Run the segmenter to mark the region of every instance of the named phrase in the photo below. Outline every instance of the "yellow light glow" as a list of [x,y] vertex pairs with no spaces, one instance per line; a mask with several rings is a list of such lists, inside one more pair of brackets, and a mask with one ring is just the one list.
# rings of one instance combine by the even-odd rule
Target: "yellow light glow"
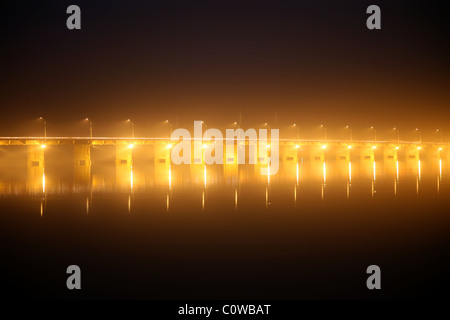
[[42,180],[42,192],[45,193],[46,191],[46,184],[45,173],[43,173]]
[[352,164],[353,163],[349,162],[349,169],[348,167],[349,175],[349,183],[351,183],[352,177]]
[[173,148],[172,147],[172,144],[168,144],[166,148],[169,149]]
[[207,148],[208,145],[207,144],[203,144],[202,147],[203,149]]
[[133,169],[131,165],[130,176],[130,188],[133,189],[134,182],[133,180],[134,176],[133,173]]
[[419,159],[418,164],[418,177],[420,181],[421,179],[421,162]]
[[167,213],[169,211],[170,203],[170,198],[168,193],[167,192],[166,199],[166,209]]
[[172,181],[171,166],[169,163],[168,179],[169,186],[169,190],[171,190]]
[[421,150],[421,147],[416,148],[419,150]]
[[44,144],[40,146],[42,147],[41,148],[45,149],[46,147],[46,145]]
[[397,150],[400,148],[398,146],[394,148]]
[[349,144],[348,149],[352,149],[352,146],[350,145]]
[[376,146],[372,146],[372,149],[376,149]]
[[299,147],[299,145],[295,145],[295,148],[298,149]]
[[400,162],[396,161],[396,173],[397,183],[399,180],[399,163]]
[[375,182],[376,178],[376,163],[374,160],[373,165],[373,179]]
[[203,189],[202,191],[202,210],[204,210],[205,206],[205,194]]
[[131,149],[134,148],[134,144],[129,144],[129,146],[127,146]]
[[326,145],[322,145],[322,149],[326,149],[328,147]]
[[269,201],[269,197],[268,188],[266,185],[265,196],[265,201],[266,207],[268,207]]
[[442,148],[440,146],[439,151],[442,151]]
[[270,144],[269,145],[268,143],[267,148],[270,149]]

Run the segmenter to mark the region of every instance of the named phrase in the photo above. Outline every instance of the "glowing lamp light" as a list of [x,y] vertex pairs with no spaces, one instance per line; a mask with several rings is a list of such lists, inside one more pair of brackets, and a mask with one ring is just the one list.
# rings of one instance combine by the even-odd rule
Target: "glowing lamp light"
[[270,145],[269,143],[266,147],[269,149],[270,149]]
[[134,148],[134,144],[129,144],[129,146],[127,146],[131,149]]
[[299,145],[295,145],[295,148],[298,149],[299,147]]
[[372,146],[372,149],[376,149],[376,146]]
[[202,148],[206,149],[204,148],[207,148],[208,145],[207,144],[203,144],[202,147]]
[[46,147],[46,145],[44,144],[40,146],[42,147],[41,148],[45,149]]
[[168,144],[166,147],[167,149],[171,149],[172,148],[172,144]]
[[352,146],[350,145],[349,144],[348,149],[352,149]]
[[328,147],[326,145],[322,145],[322,149],[326,149]]
[[400,148],[398,146],[394,148],[397,150]]
[[437,150],[442,151],[442,148],[441,147]]
[[417,150],[421,150],[421,147],[418,147]]

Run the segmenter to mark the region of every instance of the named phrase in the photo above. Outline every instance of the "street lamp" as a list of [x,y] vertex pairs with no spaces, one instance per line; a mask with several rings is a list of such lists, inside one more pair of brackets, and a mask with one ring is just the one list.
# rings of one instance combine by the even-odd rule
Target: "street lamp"
[[171,137],[172,133],[172,125],[170,121],[169,120],[165,120],[165,121],[164,123],[168,125],[169,129],[169,137]]
[[299,126],[295,125],[297,124],[295,123],[294,122],[293,127],[296,127],[297,129],[297,140],[299,140]]
[[268,130],[267,135],[267,139],[270,139],[271,137],[271,133],[270,124],[266,122],[265,121],[264,126],[267,127],[267,132]]
[[416,127],[415,131],[418,132],[419,136],[419,142],[421,145],[422,141],[422,136],[421,131],[417,128]]
[[376,129],[373,125],[372,127],[371,125],[370,130],[371,128],[374,132],[374,140],[376,143],[377,138],[376,133]]
[[89,125],[90,139],[92,143],[93,131],[93,127],[92,122],[89,118],[85,118],[85,121],[89,121]]
[[436,129],[436,132],[439,133],[440,137],[440,142],[442,145],[443,139],[442,131],[441,131],[438,129]]
[[326,128],[324,125],[320,125],[320,126],[324,131],[324,140],[326,140],[327,139]]
[[350,140],[351,142],[352,140],[352,128],[351,130],[350,126],[347,125],[346,128],[347,129],[349,130]]
[[397,141],[399,144],[399,132],[398,128],[395,127],[393,128],[394,132],[398,133],[397,134]]
[[131,134],[133,140],[134,138],[134,125],[133,121],[132,121],[129,119],[127,119],[127,123],[128,121],[131,125]]
[[47,137],[47,124],[45,119],[41,116],[39,119],[43,121],[44,129],[44,140],[46,143]]

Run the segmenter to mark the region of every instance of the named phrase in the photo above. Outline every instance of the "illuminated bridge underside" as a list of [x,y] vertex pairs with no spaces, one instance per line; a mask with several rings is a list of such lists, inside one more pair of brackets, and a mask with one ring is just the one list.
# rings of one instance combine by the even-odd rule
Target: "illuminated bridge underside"
[[[414,159],[425,157],[436,157],[447,160],[448,144],[427,142],[387,141],[310,140],[279,139],[279,158],[280,162],[294,163],[304,159],[325,161],[327,159],[332,159],[352,161],[359,159],[375,160],[376,157],[398,160],[399,158]],[[170,161],[170,148],[173,143],[169,138],[140,138],[118,137],[62,137],[0,137],[0,146],[28,146],[28,167],[44,167],[44,148],[49,146],[68,145],[73,145],[74,151],[74,166],[89,167],[91,163],[90,146],[116,146],[116,165],[133,165],[132,147],[147,146],[153,146],[149,150],[156,163],[169,165]],[[224,164],[237,164],[237,148],[234,148],[234,153],[230,153],[223,147]],[[258,156],[258,164],[268,163],[266,158],[270,156],[271,151],[268,147],[266,157]],[[239,143],[245,145],[248,152],[249,139]],[[259,147],[259,141],[251,141],[256,142]],[[191,163],[204,163],[194,161]],[[193,145],[194,139],[191,139]],[[225,145],[226,139],[223,139]]]

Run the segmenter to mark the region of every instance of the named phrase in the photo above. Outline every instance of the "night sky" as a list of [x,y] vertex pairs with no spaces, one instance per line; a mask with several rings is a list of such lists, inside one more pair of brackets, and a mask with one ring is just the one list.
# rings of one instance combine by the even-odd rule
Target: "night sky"
[[[42,125],[36,118],[43,115],[47,120],[49,135],[88,135],[88,126],[80,120],[89,116],[94,124],[94,135],[127,135],[130,129],[124,121],[130,117],[135,123],[136,136],[161,135],[164,130],[162,122],[168,118],[175,126],[191,128],[194,120],[205,120],[209,127],[227,128],[242,115],[242,127],[260,127],[262,122],[268,122],[275,128],[286,129],[294,122],[300,125],[302,137],[313,138],[320,123],[329,126],[329,135],[338,137],[345,125],[352,125],[356,136],[364,137],[368,127],[377,126],[381,137],[389,138],[389,128],[399,127],[404,138],[413,138],[413,129],[420,127],[426,139],[434,139],[432,131],[439,127],[445,134],[445,140],[450,140],[450,56],[448,12],[436,1],[285,1],[246,0],[208,1],[1,1],[0,105],[3,112],[0,118],[0,136],[42,135]],[[76,3],[81,9],[82,30],[66,29],[66,7]],[[366,29],[366,8],[372,4],[380,5],[382,30]]]

